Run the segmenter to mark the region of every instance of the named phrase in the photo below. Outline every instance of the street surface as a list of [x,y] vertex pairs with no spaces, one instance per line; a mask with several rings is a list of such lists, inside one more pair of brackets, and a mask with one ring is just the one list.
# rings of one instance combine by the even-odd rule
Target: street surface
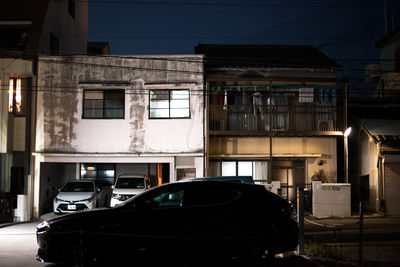
[[[324,244],[323,246],[334,248],[338,257],[334,260],[326,260],[312,255],[300,256],[293,252],[278,256],[272,260],[265,259],[255,266],[338,266],[357,266],[358,261],[359,229],[358,218],[355,216],[350,218],[318,219],[306,215],[305,228],[305,239],[312,238]],[[392,217],[370,216],[363,220],[363,246],[362,253],[364,266],[397,266],[400,261],[400,217]],[[56,264],[43,263],[36,261],[35,257],[37,250],[35,231],[36,225],[41,221],[32,221],[34,222],[5,225],[0,225],[0,267],[27,266],[60,266]],[[203,255],[199,255],[199,259],[183,263],[179,262],[174,262],[174,266],[253,266],[256,264],[250,264],[237,259],[232,259],[227,261],[221,262],[205,259]],[[40,218],[43,220],[51,218],[54,214],[48,214]],[[142,266],[149,266],[148,262],[142,262]]]
[[[0,225],[0,267],[11,267],[46,266],[58,266],[60,265],[49,263],[43,263],[36,261],[35,257],[37,250],[35,227],[41,221],[33,221],[33,222],[10,225]],[[291,253],[288,255],[283,255],[283,258],[279,257],[271,261],[272,260],[265,259],[256,266],[321,266],[305,258]],[[210,259],[204,259],[204,255],[199,255],[199,258],[185,263],[178,262],[174,262],[174,266],[199,266],[253,266],[253,264],[245,263],[238,259],[233,259],[221,262],[217,262]],[[148,262],[141,262],[143,263],[137,266],[154,266]],[[167,266],[161,258],[157,263],[158,267],[160,262]],[[54,216],[52,215],[45,215],[45,219]]]

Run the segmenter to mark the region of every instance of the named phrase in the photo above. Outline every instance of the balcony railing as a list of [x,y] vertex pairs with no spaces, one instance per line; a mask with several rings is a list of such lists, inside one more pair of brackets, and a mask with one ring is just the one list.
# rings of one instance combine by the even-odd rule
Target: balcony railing
[[271,106],[267,105],[211,105],[209,108],[209,130],[212,132],[231,131],[268,131],[272,128],[273,131],[286,132],[317,132],[340,131],[340,126],[338,120],[337,106],[332,104],[324,104],[302,103],[304,104],[280,105],[275,105]]

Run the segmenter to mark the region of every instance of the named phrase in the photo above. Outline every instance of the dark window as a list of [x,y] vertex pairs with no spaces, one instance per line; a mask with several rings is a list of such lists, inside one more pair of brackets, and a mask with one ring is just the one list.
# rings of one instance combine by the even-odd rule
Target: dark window
[[16,51],[23,51],[26,47],[26,46],[28,39],[28,35],[30,27],[29,25],[9,25],[11,26],[5,25],[0,25],[0,48],[7,50]]
[[190,118],[190,107],[189,90],[150,90],[150,112],[149,116],[151,119],[160,118]]
[[95,180],[101,184],[102,185],[113,185],[115,180],[115,164],[109,164],[88,163],[84,164],[81,164],[81,178],[84,179],[91,179]]
[[75,18],[75,0],[68,0],[68,11],[70,15],[74,18]]
[[185,197],[184,206],[195,206],[212,205],[216,205],[226,203],[234,200],[240,196],[240,193],[232,188],[227,187],[223,186],[211,185],[203,184],[203,185],[195,187],[195,190],[190,190]]
[[59,53],[59,41],[54,35],[50,33],[50,54],[54,55],[58,55]]
[[124,119],[124,114],[125,96],[124,91],[118,90],[107,90],[103,91],[85,90],[84,93],[83,114],[83,118],[87,118],[91,119],[95,118],[104,119],[102,118],[113,119]]

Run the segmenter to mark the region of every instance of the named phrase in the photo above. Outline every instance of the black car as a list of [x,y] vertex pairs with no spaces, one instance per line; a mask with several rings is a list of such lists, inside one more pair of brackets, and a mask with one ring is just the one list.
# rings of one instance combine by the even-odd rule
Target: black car
[[66,215],[43,222],[37,226],[38,260],[48,262],[103,263],[129,260],[132,264],[136,260],[147,256],[159,259],[166,256],[203,257],[210,255],[222,255],[254,259],[287,251],[294,250],[298,242],[298,225],[291,218],[292,207],[286,200],[266,190],[263,186],[243,183],[212,181],[196,181],[188,183],[172,183],[156,187],[134,197],[122,205],[109,209],[99,209]]

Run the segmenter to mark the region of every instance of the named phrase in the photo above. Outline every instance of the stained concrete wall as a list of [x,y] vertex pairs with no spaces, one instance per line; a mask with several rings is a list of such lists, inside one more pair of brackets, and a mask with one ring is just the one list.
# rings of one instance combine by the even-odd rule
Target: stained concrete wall
[[[38,71],[37,121],[36,128],[36,152],[89,153],[179,153],[183,152],[198,153],[203,151],[203,65],[202,56],[141,56],[127,57],[109,56],[105,57],[85,56],[73,56],[69,57],[40,57]],[[114,89],[125,90],[125,119],[82,119],[83,89]],[[148,119],[149,89],[190,89],[190,119]]]

